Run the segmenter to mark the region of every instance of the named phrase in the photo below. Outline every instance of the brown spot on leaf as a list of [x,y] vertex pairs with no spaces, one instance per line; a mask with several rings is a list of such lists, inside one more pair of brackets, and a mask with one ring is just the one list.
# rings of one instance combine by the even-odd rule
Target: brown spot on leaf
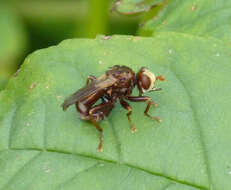
[[133,43],[134,42],[138,41],[139,37],[135,36],[133,39]]
[[107,40],[111,38],[111,36],[103,36],[102,38],[103,40]]
[[63,97],[61,96],[57,96],[57,99],[61,99]]
[[29,89],[30,91],[36,87],[38,85],[36,83],[32,83]]
[[158,18],[157,14],[156,16],[153,17],[153,20],[157,20]]
[[168,24],[167,23],[167,21],[165,19],[162,23],[162,25]]
[[195,11],[197,8],[197,6],[198,5],[194,4],[191,9],[193,11]]
[[17,77],[21,69],[18,69],[14,74],[14,75],[12,76]]
[[120,0],[116,2],[113,7],[112,6],[111,13],[113,11],[117,11],[117,7],[121,4],[121,0]]

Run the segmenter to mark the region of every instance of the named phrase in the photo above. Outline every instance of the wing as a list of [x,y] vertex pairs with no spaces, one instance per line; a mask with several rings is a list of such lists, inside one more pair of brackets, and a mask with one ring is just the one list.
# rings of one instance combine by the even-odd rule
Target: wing
[[100,77],[96,79],[98,80],[94,81],[87,86],[80,89],[69,97],[65,99],[64,103],[62,105],[64,111],[71,105],[76,103],[78,101],[82,100],[82,99],[91,95],[105,88],[112,86],[116,81],[116,79],[112,77],[106,77],[106,75],[103,75]]

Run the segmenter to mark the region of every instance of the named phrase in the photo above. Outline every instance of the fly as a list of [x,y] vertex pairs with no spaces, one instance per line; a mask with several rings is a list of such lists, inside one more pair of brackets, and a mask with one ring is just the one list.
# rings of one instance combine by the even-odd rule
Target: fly
[[[117,100],[119,100],[120,104],[124,108],[128,111],[126,115],[131,126],[132,134],[137,130],[131,120],[132,109],[126,100],[134,102],[146,102],[147,104],[144,114],[150,118],[155,120],[161,122],[160,117],[156,117],[149,115],[148,111],[149,111],[151,105],[157,106],[157,103],[151,100],[150,96],[143,96],[143,93],[153,91],[158,91],[162,88],[155,88],[155,82],[158,80],[163,81],[165,80],[163,75],[155,76],[153,72],[144,67],[141,68],[136,75],[130,67],[124,66],[115,65],[107,71],[102,75],[97,78],[91,74],[87,79],[86,86],[80,89],[66,99],[62,105],[64,112],[70,105],[75,104],[76,108],[79,113],[81,119],[86,120],[90,120],[96,128],[100,133],[100,140],[99,144],[98,149],[101,153],[103,150],[103,130],[98,123],[100,121],[107,117],[111,112]],[[139,92],[139,96],[131,96],[132,92],[136,85],[137,85]],[[95,104],[99,99],[101,99],[101,103]]]

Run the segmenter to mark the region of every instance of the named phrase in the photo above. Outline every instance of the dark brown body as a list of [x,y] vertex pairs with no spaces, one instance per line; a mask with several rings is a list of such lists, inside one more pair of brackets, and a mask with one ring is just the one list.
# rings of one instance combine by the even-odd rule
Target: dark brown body
[[[98,108],[98,105],[94,106],[93,106],[101,97],[102,101],[102,104],[100,104],[100,108],[101,113],[97,112],[92,114],[94,118],[97,122],[104,119],[104,118],[108,116],[114,105],[117,99],[120,98],[126,97],[130,95],[135,85],[135,75],[133,71],[129,68],[124,66],[120,67],[121,66],[115,66],[110,70],[108,70],[105,74],[107,79],[108,78],[115,78],[116,82],[115,82],[111,85],[105,88],[100,89],[92,94],[87,95],[84,99],[81,100],[76,102],[76,107],[78,111],[80,114],[81,119],[88,120],[90,120],[89,111],[93,108]],[[98,79],[95,79],[97,78],[91,77],[92,83],[93,81],[92,85],[94,85],[94,81]],[[107,105],[102,108],[102,105],[106,105],[105,104]]]
[[[156,105],[156,103],[151,101],[150,97],[146,96],[142,96],[142,93],[146,91],[150,91],[151,84],[154,88],[154,83],[156,79],[164,80],[162,76],[157,77],[145,68],[141,68],[137,75],[128,67],[115,65],[109,70],[104,74],[97,78],[93,76],[89,76],[87,80],[87,86],[79,90],[71,96],[65,100],[62,106],[65,111],[70,105],[75,104],[78,111],[81,119],[86,120],[90,120],[100,132],[100,139],[99,150],[102,151],[102,128],[97,123],[102,120],[109,115],[115,104],[118,99],[121,105],[128,110],[127,116],[130,123],[132,127],[132,133],[136,130],[130,118],[132,112],[132,108],[130,106],[125,100],[126,99],[130,101],[139,102],[144,101],[148,103],[146,108],[144,112],[147,116],[160,122],[160,117],[153,117],[148,114],[148,111],[151,105]],[[136,84],[137,84],[140,92],[139,96],[130,96]],[[95,103],[101,98],[101,103],[97,104]],[[152,88],[151,90],[161,90]],[[90,79],[91,81],[90,85],[89,83]]]

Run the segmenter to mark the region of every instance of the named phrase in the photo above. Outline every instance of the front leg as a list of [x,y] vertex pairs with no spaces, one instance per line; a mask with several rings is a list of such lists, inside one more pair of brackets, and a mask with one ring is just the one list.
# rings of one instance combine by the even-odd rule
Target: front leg
[[156,117],[152,116],[148,113],[149,110],[151,105],[155,106],[156,108],[157,104],[157,103],[153,101],[150,100],[152,99],[148,96],[127,96],[126,99],[130,100],[128,101],[137,102],[147,102],[147,104],[146,108],[144,112],[144,114],[150,118],[155,120],[159,122],[161,122],[162,121],[160,117]]
[[96,77],[92,75],[89,75],[86,82],[87,87],[90,81],[92,82],[96,80]]

